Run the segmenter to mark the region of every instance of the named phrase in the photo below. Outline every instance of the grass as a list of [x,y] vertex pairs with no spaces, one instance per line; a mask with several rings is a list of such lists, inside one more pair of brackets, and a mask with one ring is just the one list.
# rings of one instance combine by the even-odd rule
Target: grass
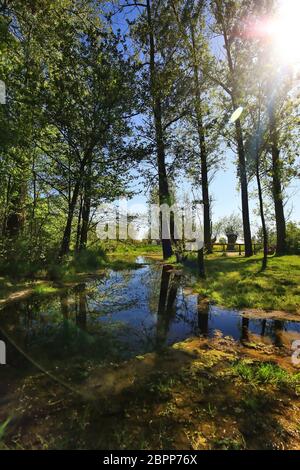
[[8,426],[11,420],[11,418],[7,418],[5,422],[0,423],[0,445],[1,443],[1,442],[5,434],[6,429]]
[[235,451],[239,450],[243,450],[247,447],[246,446],[245,442],[242,436],[240,437],[242,438],[238,439],[226,438],[213,440],[213,447],[214,449],[223,450],[235,450]]
[[[300,312],[300,257],[296,255],[292,256],[274,257],[270,257],[267,271],[261,272],[261,256],[255,256],[251,258],[233,257],[221,257],[217,255],[211,255],[206,259],[207,276],[206,280],[197,281],[195,285],[195,290],[202,295],[217,304],[227,307],[240,309],[245,308],[255,308],[269,310],[280,310],[290,312]],[[190,269],[194,272],[195,268],[192,262]]]
[[47,295],[58,292],[58,288],[47,284],[38,284],[33,288],[33,292],[36,294],[43,295]]
[[300,373],[296,374],[291,374],[276,364],[265,362],[261,362],[250,364],[246,361],[240,360],[233,367],[233,371],[246,382],[250,383],[254,385],[269,384],[277,386],[288,386],[297,387],[300,383]]

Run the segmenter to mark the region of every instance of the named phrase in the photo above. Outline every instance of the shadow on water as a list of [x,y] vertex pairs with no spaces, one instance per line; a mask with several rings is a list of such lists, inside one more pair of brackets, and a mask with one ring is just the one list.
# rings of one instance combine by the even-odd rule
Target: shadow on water
[[8,305],[1,310],[0,328],[5,336],[18,346],[24,353],[45,368],[65,377],[70,364],[76,365],[77,371],[72,370],[70,380],[79,381],[83,379],[86,368],[96,364],[105,364],[122,361],[134,356],[157,350],[192,336],[213,337],[217,335],[229,336],[243,342],[250,342],[252,337],[279,347],[286,345],[290,346],[292,340],[300,338],[300,323],[296,322],[265,319],[251,319],[243,317],[238,311],[224,309],[205,302],[196,295],[186,293],[185,288],[190,282],[181,272],[170,265],[149,264],[143,257],[138,258],[139,269],[108,272],[103,278],[89,279],[73,288],[50,296],[35,295],[25,300]]

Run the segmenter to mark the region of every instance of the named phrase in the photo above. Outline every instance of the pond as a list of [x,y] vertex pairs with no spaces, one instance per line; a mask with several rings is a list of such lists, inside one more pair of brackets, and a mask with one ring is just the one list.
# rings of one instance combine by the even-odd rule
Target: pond
[[80,381],[80,375],[85,368],[101,363],[106,364],[118,362],[162,348],[192,336],[203,335],[211,338],[217,334],[231,337],[236,340],[250,341],[253,336],[263,342],[271,343],[277,346],[290,345],[293,339],[300,339],[300,322],[245,318],[237,311],[225,309],[201,302],[196,294],[190,292],[185,288],[190,285],[191,279],[171,266],[152,263],[143,258],[137,258],[136,269],[117,271],[109,270],[101,276],[87,279],[73,288],[63,290],[56,294],[46,296],[36,294],[24,300],[7,305],[1,312],[0,321],[0,328],[3,337],[29,359],[43,368],[63,376],[67,375],[65,370],[75,363],[79,372],[76,377]]

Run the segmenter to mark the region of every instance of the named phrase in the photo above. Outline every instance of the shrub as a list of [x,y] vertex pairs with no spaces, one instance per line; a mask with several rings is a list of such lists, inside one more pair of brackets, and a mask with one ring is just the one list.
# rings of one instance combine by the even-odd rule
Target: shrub
[[291,222],[287,224],[287,245],[288,253],[291,254],[300,254],[300,225],[296,223],[292,222]]
[[88,248],[82,251],[74,256],[72,263],[71,263],[77,272],[86,271],[90,269],[95,270],[101,267],[106,264],[107,259],[106,254],[102,247],[97,247],[95,248]]

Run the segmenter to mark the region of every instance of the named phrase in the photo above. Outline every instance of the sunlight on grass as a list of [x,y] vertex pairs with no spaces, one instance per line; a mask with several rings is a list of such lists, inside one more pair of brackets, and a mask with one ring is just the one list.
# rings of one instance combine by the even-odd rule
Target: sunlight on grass
[[282,310],[290,312],[300,312],[300,258],[297,256],[287,256],[278,258],[274,257],[269,259],[269,265],[267,271],[263,272],[260,271],[261,261],[260,255],[250,259],[240,258],[230,258],[214,256],[210,256],[207,260],[207,279],[195,282],[196,291],[202,295],[209,298],[212,302],[225,306],[233,308],[259,308],[269,310]]
[[296,374],[290,374],[285,370],[275,364],[269,363],[260,363],[250,364],[246,361],[242,360],[238,362],[233,366],[233,371],[245,381],[250,383],[254,385],[265,384],[270,384],[278,386],[286,385],[289,386],[298,386],[300,383],[300,373]]

